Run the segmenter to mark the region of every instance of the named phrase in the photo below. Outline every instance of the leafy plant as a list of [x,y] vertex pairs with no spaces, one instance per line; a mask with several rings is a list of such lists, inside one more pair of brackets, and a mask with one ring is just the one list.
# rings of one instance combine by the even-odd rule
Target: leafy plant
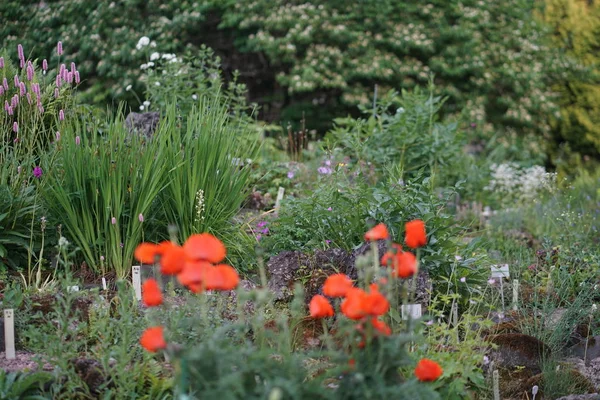
[[39,400],[45,400],[51,398],[43,395],[44,391],[44,386],[52,380],[52,374],[45,372],[31,372],[27,373],[15,372],[7,372],[3,370],[0,370],[0,398],[5,399]]

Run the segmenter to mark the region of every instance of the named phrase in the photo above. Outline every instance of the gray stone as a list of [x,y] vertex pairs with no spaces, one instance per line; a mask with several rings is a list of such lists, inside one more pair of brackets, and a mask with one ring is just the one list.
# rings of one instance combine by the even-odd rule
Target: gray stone
[[135,133],[148,137],[152,137],[157,128],[160,119],[160,115],[158,112],[154,112],[140,113],[132,112],[125,118],[125,125],[131,135]]
[[596,393],[597,394],[585,394],[571,395],[558,398],[557,400],[600,400],[600,395]]

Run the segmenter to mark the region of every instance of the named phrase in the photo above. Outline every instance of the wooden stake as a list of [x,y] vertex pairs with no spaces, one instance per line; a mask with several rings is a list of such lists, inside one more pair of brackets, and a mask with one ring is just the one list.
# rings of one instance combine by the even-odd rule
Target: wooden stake
[[14,325],[14,309],[4,309],[4,324],[5,346],[5,351],[6,359],[10,360],[16,358],[15,348]]
[[401,307],[402,319],[404,320],[421,318],[422,314],[422,308],[420,304],[410,304],[408,305],[402,305]]
[[107,285],[105,277],[102,277],[102,282],[103,290],[106,291],[107,289]]
[[494,400],[501,400],[500,396],[499,379],[499,374],[498,370],[494,370],[493,373],[493,388]]
[[141,286],[141,279],[140,266],[132,266],[132,281],[135,292],[135,296],[138,301],[142,299]]
[[519,285],[519,281],[517,280],[513,280],[513,310],[515,310],[515,312],[518,308],[518,299]]

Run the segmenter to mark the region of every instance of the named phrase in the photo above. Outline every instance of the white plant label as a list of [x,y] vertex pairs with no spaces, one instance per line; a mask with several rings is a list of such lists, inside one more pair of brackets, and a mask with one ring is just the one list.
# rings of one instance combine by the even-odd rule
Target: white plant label
[[142,299],[141,286],[141,277],[140,266],[132,266],[132,282],[135,292],[135,296],[138,301]]
[[5,347],[5,351],[6,359],[16,359],[15,347],[14,326],[14,309],[4,309],[4,325]]
[[107,285],[106,280],[103,276],[102,278],[102,282],[103,290],[106,291],[107,289]]
[[416,319],[421,318],[422,314],[422,308],[420,304],[411,304],[407,305],[402,305],[401,309],[402,315],[402,319],[404,320],[408,320],[410,315],[411,320],[412,319]]
[[508,264],[504,264],[502,265],[497,265],[491,266],[491,277],[494,278],[508,278],[510,277],[509,266]]
[[494,400],[501,400],[500,395],[499,378],[499,374],[498,370],[494,370],[493,373],[493,392]]
[[77,285],[73,286],[68,286],[67,289],[68,292],[78,292],[79,290],[79,286],[75,286]]
[[281,202],[283,199],[285,191],[285,188],[281,187],[279,187],[275,205],[275,209],[276,211],[279,210],[279,209]]

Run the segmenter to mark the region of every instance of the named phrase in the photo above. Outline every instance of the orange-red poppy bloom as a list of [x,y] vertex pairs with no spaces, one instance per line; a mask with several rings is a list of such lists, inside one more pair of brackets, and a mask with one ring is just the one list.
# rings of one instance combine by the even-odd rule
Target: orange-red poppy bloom
[[385,322],[380,320],[376,318],[372,318],[370,321],[375,330],[381,334],[387,336],[391,335],[391,329]]
[[389,233],[387,228],[384,223],[379,223],[381,224],[376,225],[365,234],[365,240],[371,241],[387,239],[389,237]]
[[332,317],[334,314],[334,310],[332,306],[329,302],[324,296],[320,295],[315,295],[311,300],[309,304],[309,308],[310,314],[312,318],[321,318]]
[[201,289],[204,280],[206,275],[206,270],[213,267],[211,264],[205,261],[199,261],[191,262],[187,261],[184,268],[177,276],[177,279],[182,285],[187,287],[195,293],[198,293]]
[[424,246],[427,242],[425,227],[425,223],[421,220],[417,219],[409,222],[405,224],[405,241],[406,245],[413,248]]
[[381,265],[386,266],[390,266],[390,264],[393,268],[395,254],[396,255],[402,252],[402,246],[398,244],[394,243],[392,245],[392,249],[389,249],[381,258]]
[[140,243],[136,248],[134,252],[134,257],[140,262],[144,264],[154,264],[156,257],[158,254],[157,249],[158,251],[158,245],[151,243]]
[[163,334],[163,327],[159,326],[154,327],[150,327],[145,330],[140,339],[141,344],[147,351],[151,352],[155,352],[160,349],[165,349],[166,345]]
[[363,309],[365,313],[374,316],[379,316],[384,314],[390,309],[390,304],[387,298],[383,294],[379,292],[376,285],[371,285],[371,290],[364,299]]
[[185,252],[183,248],[170,242],[164,242],[159,245],[162,255],[160,260],[161,272],[166,275],[175,275],[180,273],[184,269],[185,263]]
[[344,274],[338,273],[339,274],[330,275],[326,280],[323,286],[323,292],[326,296],[333,297],[344,297],[349,289],[353,288],[353,282],[348,276]]
[[216,237],[208,233],[204,233],[200,234],[194,234],[189,237],[183,246],[187,258],[191,260],[201,260],[208,261],[214,264],[222,262],[225,258],[226,254],[226,249],[223,243]]
[[418,264],[415,255],[409,252],[403,252],[396,255],[395,259],[395,263],[394,276],[402,278],[407,278],[413,276],[417,272]]
[[352,288],[347,291],[345,300],[341,304],[341,310],[344,315],[349,318],[354,320],[358,320],[363,318],[367,313],[365,309],[365,305],[367,297],[367,293],[363,290],[359,288]]
[[152,278],[146,280],[142,286],[142,299],[144,304],[149,307],[158,306],[162,304],[163,298],[161,290],[156,280]]
[[425,382],[430,382],[434,381],[440,377],[443,373],[443,369],[437,362],[427,359],[420,360],[415,369],[414,372],[418,380]]
[[210,290],[224,290],[222,291],[232,290],[236,288],[239,282],[239,276],[236,270],[231,266],[224,264],[220,264],[213,267],[207,267],[204,271],[205,274],[204,279],[205,289]]

